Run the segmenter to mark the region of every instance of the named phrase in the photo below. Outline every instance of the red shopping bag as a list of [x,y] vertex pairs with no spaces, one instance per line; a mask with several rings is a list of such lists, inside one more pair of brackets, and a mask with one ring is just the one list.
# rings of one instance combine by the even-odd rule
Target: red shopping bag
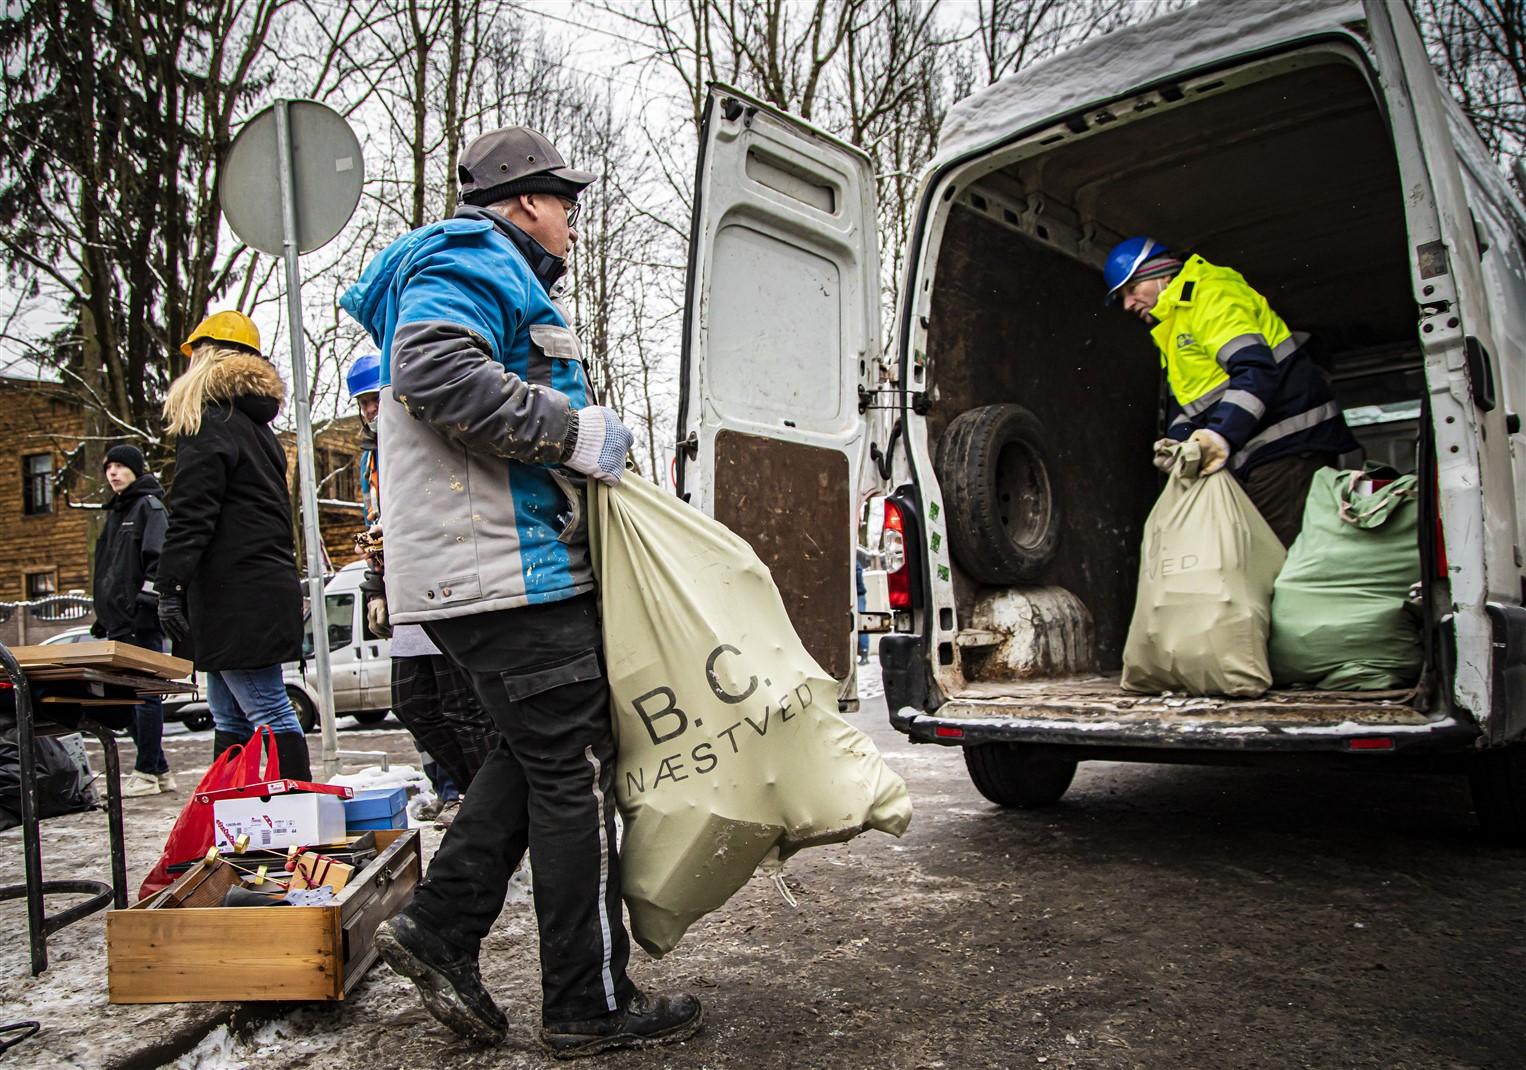
[[[222,789],[241,788],[249,784],[280,779],[279,760],[271,730],[262,724],[245,744],[230,747],[219,756],[203,776],[181,812],[168,837],[162,854],[140,888],[139,899],[147,898],[173,883],[177,876],[170,872],[170,866],[200,859],[214,843],[213,806],[206,794]],[[261,768],[262,751],[265,759],[263,772]]]

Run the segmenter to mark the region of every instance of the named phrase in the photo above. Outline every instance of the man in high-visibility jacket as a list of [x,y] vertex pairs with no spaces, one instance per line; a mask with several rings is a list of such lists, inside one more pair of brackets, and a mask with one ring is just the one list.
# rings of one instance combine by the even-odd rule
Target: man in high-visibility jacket
[[1290,545],[1300,530],[1304,505],[1313,475],[1321,467],[1337,466],[1339,455],[1359,448],[1322,373],[1303,348],[1308,336],[1295,334],[1238,272],[1193,255],[1183,261],[1155,239],[1132,237],[1116,245],[1103,265],[1109,300],[1151,324],[1169,387],[1166,436],[1157,446],[1189,440],[1202,445],[1206,474],[1228,466],[1285,546]]

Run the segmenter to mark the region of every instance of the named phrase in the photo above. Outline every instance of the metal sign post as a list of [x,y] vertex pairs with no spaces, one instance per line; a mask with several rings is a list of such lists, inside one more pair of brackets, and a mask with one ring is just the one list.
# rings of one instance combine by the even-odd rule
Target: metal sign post
[[310,616],[317,673],[322,742],[322,771],[325,778],[333,776],[338,770],[338,742],[334,711],[322,556],[322,539],[316,492],[316,477],[307,376],[296,209],[288,101],[279,99],[274,106],[281,214],[296,421],[301,505],[307,564]]
[[[246,123],[235,140],[224,163],[220,191],[224,211],[233,230],[250,246],[284,260],[289,321],[301,508],[322,737],[322,775],[329,778],[338,771],[339,752],[333,700],[324,586],[324,558],[318,508],[301,294],[300,255],[326,245],[350,219],[360,195],[364,172],[357,138],[343,118],[325,106],[311,101],[280,99]],[[270,198],[272,185],[279,190],[278,201]]]

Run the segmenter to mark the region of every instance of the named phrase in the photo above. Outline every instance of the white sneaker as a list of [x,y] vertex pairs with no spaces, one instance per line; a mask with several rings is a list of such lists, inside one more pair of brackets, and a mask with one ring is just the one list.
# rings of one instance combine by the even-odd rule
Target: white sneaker
[[142,797],[161,793],[162,789],[160,785],[159,778],[155,775],[134,770],[122,779],[121,786],[121,793],[123,797]]
[[173,772],[167,772],[162,774],[158,774],[156,778],[160,791],[165,793],[176,792],[178,788]]

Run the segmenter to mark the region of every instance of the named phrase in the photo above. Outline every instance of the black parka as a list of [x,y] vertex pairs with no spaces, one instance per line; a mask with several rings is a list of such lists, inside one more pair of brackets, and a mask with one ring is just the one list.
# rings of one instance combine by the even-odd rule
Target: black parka
[[303,624],[286,476],[286,456],[270,426],[284,397],[284,385],[268,361],[251,356],[222,359],[209,382],[200,431],[177,438],[176,463],[170,498],[170,522],[159,567],[159,595],[184,595],[193,636],[189,653],[201,670],[264,668],[301,657]]
[[145,474],[106,501],[107,520],[96,546],[93,591],[95,614],[108,639],[124,639],[131,634],[158,633],[156,582],[159,561],[166,534],[167,518],[163,502],[164,488],[152,474]]

